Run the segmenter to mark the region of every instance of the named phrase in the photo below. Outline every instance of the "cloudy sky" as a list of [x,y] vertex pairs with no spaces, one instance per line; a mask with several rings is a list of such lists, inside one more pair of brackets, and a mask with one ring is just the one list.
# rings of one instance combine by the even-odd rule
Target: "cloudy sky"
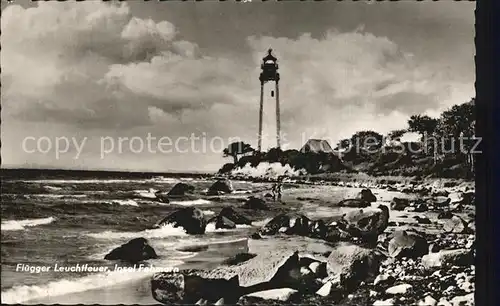
[[[202,2],[131,2],[126,3],[82,2],[41,2],[17,1],[13,5],[2,2],[1,35],[2,165],[8,167],[28,167],[154,171],[210,171],[231,160],[221,157],[222,146],[232,139],[239,138],[255,146],[258,121],[259,81],[259,62],[270,46],[279,60],[281,77],[280,87],[283,139],[286,148],[299,148],[307,138],[326,138],[334,142],[364,128],[384,133],[404,126],[409,115],[420,113],[435,115],[451,105],[465,102],[474,96],[474,2],[433,2],[295,2],[236,3]],[[269,86],[265,93],[265,146],[274,144],[273,105]],[[161,152],[157,142],[162,137]]]

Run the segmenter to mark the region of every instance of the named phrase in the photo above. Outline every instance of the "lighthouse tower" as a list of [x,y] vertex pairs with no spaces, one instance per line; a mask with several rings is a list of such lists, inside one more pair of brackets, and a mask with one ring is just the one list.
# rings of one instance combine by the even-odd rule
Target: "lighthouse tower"
[[275,82],[275,95],[273,91],[271,96],[275,96],[276,102],[276,134],[277,148],[280,149],[280,116],[279,93],[279,84],[280,76],[278,70],[277,58],[272,55],[272,49],[268,49],[268,53],[262,60],[261,68],[262,72],[260,74],[259,78],[261,86],[260,87],[260,98],[259,121],[258,146],[258,151],[260,152],[262,148],[262,130],[264,94],[264,85],[269,82]]

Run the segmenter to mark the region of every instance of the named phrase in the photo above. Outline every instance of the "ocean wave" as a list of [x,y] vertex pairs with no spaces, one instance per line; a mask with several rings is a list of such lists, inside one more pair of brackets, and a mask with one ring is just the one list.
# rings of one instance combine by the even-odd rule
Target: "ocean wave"
[[215,215],[215,212],[210,210],[202,210],[203,214],[208,216],[213,215]]
[[198,199],[194,200],[176,201],[175,201],[170,202],[171,205],[190,206],[197,205],[204,205],[211,204],[211,201],[203,199]]
[[62,187],[50,186],[43,186],[43,188],[49,191],[59,191],[63,189]]
[[258,227],[262,227],[264,226],[272,220],[272,218],[266,218],[266,219],[259,221],[255,221],[251,223],[253,225],[251,226]]
[[[148,271],[142,271],[138,269],[135,271],[126,271],[128,272],[112,271],[90,275],[74,279],[65,279],[54,281],[41,285],[18,285],[1,292],[2,304],[14,304],[26,302],[32,300],[47,298],[58,296],[111,286],[116,284],[125,283],[150,276],[154,272]],[[162,262],[162,267],[166,267],[170,268],[177,267],[184,262],[177,260],[170,260],[167,262]]]
[[148,229],[143,231],[135,232],[122,232],[106,231],[98,233],[91,233],[87,234],[88,236],[99,239],[120,239],[124,238],[131,239],[139,237],[150,238],[162,238],[176,236],[185,236],[187,235],[182,227],[178,227],[176,228],[171,225],[165,225],[160,228],[156,229]]
[[51,198],[85,198],[88,196],[85,194],[31,194],[30,197],[34,197]]
[[242,225],[238,224],[236,225],[236,229],[216,229],[215,227],[215,223],[208,223],[206,227],[206,232],[227,232],[234,231],[240,229],[252,228],[252,226],[250,225]]
[[20,220],[12,220],[2,221],[1,224],[1,230],[11,231],[14,230],[23,230],[27,227],[31,227],[40,225],[49,224],[56,220],[55,219],[54,217],[49,217],[47,218],[32,219]]
[[133,206],[139,206],[137,202],[129,199],[130,200],[112,200],[111,203],[114,204],[124,205]]
[[248,194],[252,193],[252,190],[236,190],[231,193],[233,194]]
[[156,194],[154,193],[158,191],[158,190],[151,188],[148,190],[135,190],[133,191],[136,196],[144,198],[155,199],[157,198]]

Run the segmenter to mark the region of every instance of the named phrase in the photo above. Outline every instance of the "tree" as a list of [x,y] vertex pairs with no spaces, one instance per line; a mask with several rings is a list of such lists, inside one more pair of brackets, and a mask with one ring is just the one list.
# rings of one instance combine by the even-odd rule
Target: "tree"
[[[408,131],[413,132],[419,133],[421,136],[421,140],[423,144],[426,149],[425,151],[427,154],[430,150],[433,156],[434,164],[436,164],[438,158],[437,137],[436,133],[439,120],[425,115],[412,115],[408,121]],[[431,135],[433,137],[427,137]]]
[[382,145],[383,137],[384,136],[374,131],[368,130],[367,131],[363,131],[357,132],[351,137],[351,146],[358,148],[370,149],[370,147],[380,148]]
[[436,130],[439,120],[434,118],[432,118],[426,115],[412,115],[408,121],[408,125],[409,127],[408,131],[413,132],[419,133],[422,137],[422,139],[427,135],[433,135]]
[[238,155],[242,155],[256,151],[250,146],[252,145],[245,143],[241,141],[237,142],[235,142],[230,144],[227,148],[223,150],[224,157],[233,157],[234,161],[234,164],[238,163]]
[[475,102],[475,98],[472,98],[469,102],[462,104],[453,106],[441,114],[437,130],[439,134],[450,148],[451,146],[451,153],[455,157],[466,157],[466,163],[470,165],[471,170],[473,170],[474,164],[473,154],[470,152],[475,142],[474,140],[475,120],[474,114]]
[[408,132],[408,130],[406,129],[401,129],[397,130],[394,130],[388,133],[388,138],[391,140],[399,140],[404,134]]
[[341,139],[337,145],[337,147],[333,150],[342,150],[349,149],[351,145],[351,140],[349,139]]

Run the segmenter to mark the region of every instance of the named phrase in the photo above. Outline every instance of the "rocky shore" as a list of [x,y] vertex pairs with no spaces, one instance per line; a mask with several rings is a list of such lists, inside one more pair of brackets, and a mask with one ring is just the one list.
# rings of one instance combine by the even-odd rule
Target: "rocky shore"
[[[159,302],[166,304],[228,305],[285,304],[389,305],[474,305],[474,191],[472,183],[452,181],[410,182],[354,182],[348,183],[329,181],[304,182],[297,180],[285,182],[285,191],[290,195],[283,203],[267,200],[265,191],[249,194],[240,204],[224,207],[214,216],[207,219],[200,210],[190,207],[177,210],[154,225],[171,224],[177,227],[183,227],[188,234],[202,235],[207,224],[226,229],[262,223],[249,238],[243,251],[212,270],[200,270],[184,269],[179,272],[156,273],[151,280],[152,296]],[[234,191],[228,180],[218,180],[207,191],[207,196],[222,198]],[[344,188],[348,191],[344,200],[333,202],[329,200],[328,189]],[[338,213],[314,213],[327,208],[340,209]],[[149,248],[141,244],[140,253],[151,257]],[[189,186],[177,186],[175,192],[189,192]],[[307,212],[301,208],[308,205],[318,207]]]

